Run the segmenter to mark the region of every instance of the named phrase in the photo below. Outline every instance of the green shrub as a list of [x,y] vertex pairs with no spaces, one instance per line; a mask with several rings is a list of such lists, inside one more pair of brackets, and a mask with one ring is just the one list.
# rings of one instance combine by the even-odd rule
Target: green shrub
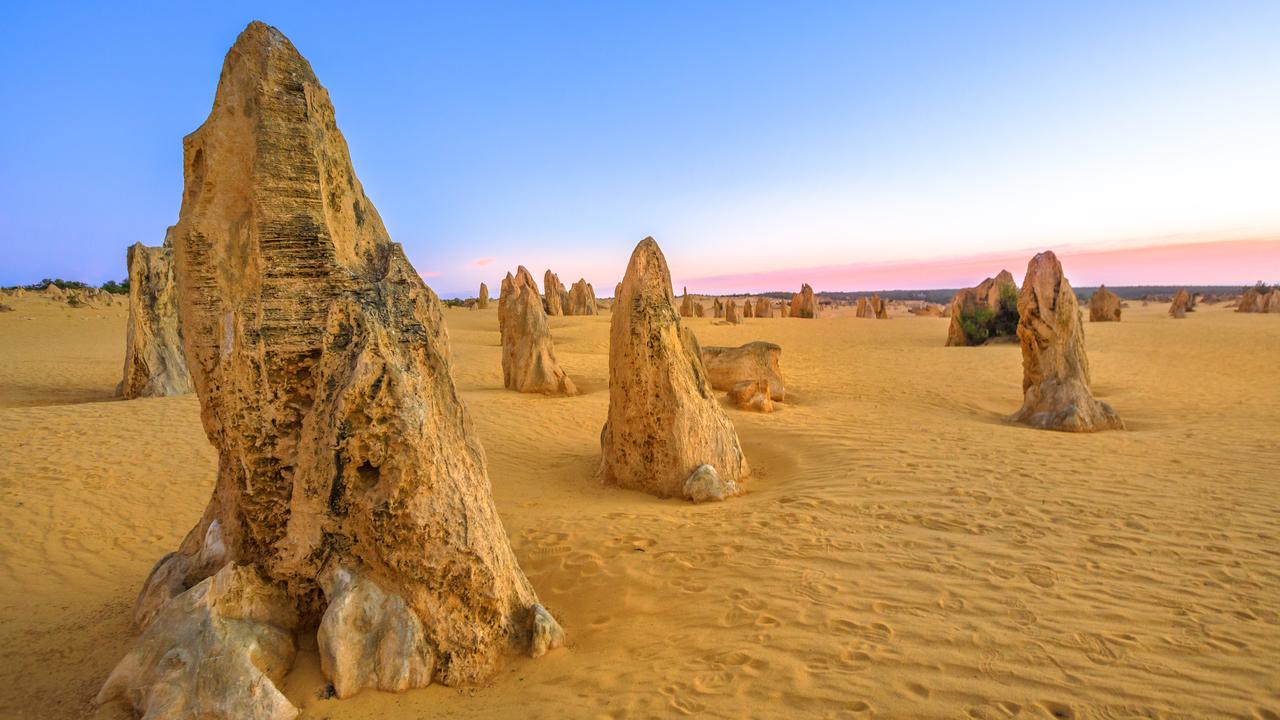
[[966,339],[966,344],[977,345],[985,341],[990,335],[991,322],[995,316],[995,312],[986,308],[973,308],[973,309],[961,311],[958,320]]
[[112,280],[107,282],[100,286],[100,290],[113,294],[127,295],[129,291],[129,280],[126,278],[119,282]]
[[995,335],[1015,335],[1020,317],[1017,307],[1018,291],[1013,285],[1001,285],[1000,292],[999,310],[995,313],[994,324]]

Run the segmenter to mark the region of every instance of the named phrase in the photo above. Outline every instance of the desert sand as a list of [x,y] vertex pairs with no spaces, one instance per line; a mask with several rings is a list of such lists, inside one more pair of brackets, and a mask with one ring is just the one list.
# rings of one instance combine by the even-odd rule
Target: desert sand
[[[766,415],[727,408],[753,471],[742,497],[702,506],[599,485],[593,480],[607,406],[609,314],[548,318],[560,364],[583,394],[569,399],[504,391],[496,310],[447,310],[457,383],[485,447],[498,511],[525,574],[568,633],[569,646],[535,661],[513,656],[486,686],[458,689],[436,686],[397,695],[366,690],[347,700],[327,699],[312,635],[301,633],[302,651],[284,689],[306,718],[652,717],[691,714],[713,717],[949,718],[1280,717],[1280,365],[1280,320],[1204,304],[1180,322],[1169,319],[1164,304],[1132,306],[1121,323],[1085,323],[1094,394],[1121,412],[1128,430],[1084,435],[1033,430],[1004,422],[1022,403],[1018,345],[944,348],[949,320],[895,312],[894,322],[870,323],[825,312],[818,320],[749,318],[741,326],[685,317],[702,344],[733,346],[758,339],[781,345],[788,400]],[[115,401],[125,350],[126,308],[75,308],[29,294],[0,320],[0,718],[127,718],[118,704],[94,710],[89,701],[132,642],[129,620],[134,597],[155,560],[178,545],[208,502],[218,463],[201,427],[195,395]]]

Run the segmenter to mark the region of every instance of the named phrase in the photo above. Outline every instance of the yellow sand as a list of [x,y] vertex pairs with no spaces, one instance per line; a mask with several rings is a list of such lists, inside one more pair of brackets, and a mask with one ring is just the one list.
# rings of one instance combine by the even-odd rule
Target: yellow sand
[[[1095,392],[1118,409],[1131,430],[1081,436],[1023,429],[1001,423],[1020,403],[1019,347],[944,348],[946,320],[902,315],[890,321],[762,319],[731,327],[690,319],[702,343],[779,342],[791,401],[768,417],[730,410],[755,473],[745,497],[701,507],[598,486],[592,480],[607,403],[607,317],[551,319],[559,360],[586,395],[563,400],[503,391],[495,311],[448,311],[457,378],[486,448],[496,501],[524,571],[569,632],[570,646],[535,662],[516,657],[484,688],[430,688],[398,695],[367,691],[345,702],[317,698],[324,685],[312,643],[301,654],[285,690],[308,718],[767,716],[790,717],[1279,717],[1280,689],[1280,317],[1241,315],[1206,306],[1183,321],[1168,320],[1163,305],[1131,304],[1122,323],[1086,326]],[[127,613],[153,561],[174,548],[206,503],[216,467],[192,397],[112,402],[123,356],[124,308],[74,310],[41,298],[23,298],[0,325],[0,718],[125,717],[118,706],[93,712],[88,701],[130,642]]]

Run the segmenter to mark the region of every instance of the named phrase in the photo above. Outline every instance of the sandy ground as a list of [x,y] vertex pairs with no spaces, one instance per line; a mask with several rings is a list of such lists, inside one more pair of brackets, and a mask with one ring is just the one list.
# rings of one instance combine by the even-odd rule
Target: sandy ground
[[[559,359],[585,396],[555,400],[503,391],[495,311],[449,311],[457,378],[486,448],[496,501],[520,563],[569,633],[571,646],[537,661],[515,658],[484,688],[429,688],[398,695],[366,691],[346,701],[325,700],[313,642],[302,653],[285,690],[307,718],[653,717],[692,714],[710,717],[971,718],[1280,717],[1280,317],[1240,315],[1210,306],[1179,322],[1134,302],[1122,323],[1086,326],[1095,392],[1119,410],[1130,431],[1078,436],[1010,427],[1001,421],[1021,402],[1018,346],[943,348],[947,320],[903,315],[889,321],[761,319],[733,327],[691,320],[702,343],[779,342],[792,401],[768,417],[730,410],[755,473],[744,498],[701,507],[598,486],[591,480],[607,401],[607,317],[551,319]],[[125,718],[118,706],[93,711],[88,701],[129,644],[128,609],[152,563],[176,545],[204,507],[216,470],[193,396],[125,402],[110,399],[121,374],[125,309],[71,309],[41,298],[22,298],[0,320],[0,718]]]

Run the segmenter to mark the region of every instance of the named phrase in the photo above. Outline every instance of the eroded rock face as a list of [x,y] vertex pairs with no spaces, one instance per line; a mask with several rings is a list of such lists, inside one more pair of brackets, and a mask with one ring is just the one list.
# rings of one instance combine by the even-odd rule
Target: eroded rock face
[[1120,297],[1106,289],[1105,285],[1101,285],[1090,298],[1089,308],[1091,322],[1120,322],[1122,310]]
[[888,319],[888,312],[886,304],[878,294],[874,294],[871,296],[870,303],[871,309],[874,315],[875,319]]
[[498,301],[498,321],[500,334],[505,326],[507,301],[514,287],[514,278],[509,271],[500,283],[500,293]]
[[790,307],[790,316],[795,317],[812,319],[818,317],[819,311],[818,305],[815,299],[813,289],[807,284],[803,284],[800,292],[793,295]]
[[1124,428],[1123,422],[1108,404],[1095,399],[1091,393],[1089,368],[1084,345],[1084,334],[1075,294],[1063,273],[1061,265],[1052,252],[1042,252],[1030,261],[1018,301],[1020,318],[1017,330],[1022,350],[1024,404],[1012,417],[1013,421],[1039,428],[1075,432],[1087,432]]
[[786,391],[780,367],[781,346],[763,341],[754,341],[737,347],[703,346],[700,353],[707,380],[717,390],[729,391],[737,384],[746,381],[765,381],[771,400],[785,402]]
[[774,318],[773,306],[768,298],[761,297],[756,300],[753,315],[758,318]]
[[1018,290],[1012,275],[1003,269],[995,278],[988,278],[975,287],[962,290],[955,295],[949,309],[950,322],[946,346],[980,345],[995,338],[1015,335],[1017,326]]
[[[558,364],[541,299],[528,271],[522,265],[513,279],[511,289],[503,295],[503,321],[501,332],[504,387],[521,392],[554,395],[577,395],[577,389]],[[553,291],[547,296],[555,297]]]
[[598,305],[592,286],[582,278],[571,286],[568,295],[568,304],[565,310],[566,315],[582,316],[598,314]]
[[725,305],[725,314],[724,318],[728,323],[739,324],[742,322],[736,301],[730,298]]
[[[211,503],[176,553],[163,559],[140,594],[152,616],[134,650],[104,687],[103,698],[122,696],[144,717],[257,718],[293,717],[286,700],[245,706],[237,697],[277,698],[276,677],[261,671],[263,655],[252,646],[263,625],[283,626],[286,615],[308,628],[336,611],[324,644],[335,657],[330,679],[353,693],[360,686],[478,683],[494,673],[506,651],[532,648],[536,595],[517,563],[492,502],[484,455],[452,379],[451,362],[441,303],[390,238],[354,173],[327,94],[291,43],[274,28],[253,22],[227,54],[210,117],[184,141],[185,191],[173,242],[183,339],[206,433],[220,457]],[[372,598],[358,623],[342,619],[344,590],[329,580],[342,570],[359,579],[357,598]],[[235,616],[203,600],[222,573],[234,571]],[[248,617],[256,624],[206,641],[218,617]],[[367,657],[362,648],[378,648],[375,666],[342,674],[340,657]],[[183,672],[145,671],[150,659],[174,656],[184,657]],[[287,670],[287,651],[268,652],[268,662]],[[219,552],[206,552],[216,522]],[[423,634],[402,633],[412,615]],[[200,560],[214,554],[221,570]]]
[[701,465],[686,480],[683,491],[685,497],[695,503],[714,502],[722,501],[735,495],[739,494],[740,490],[732,480],[727,481],[721,478],[714,467],[710,465]]
[[662,497],[682,497],[689,476],[701,465],[711,465],[722,479],[736,485],[750,473],[735,430],[713,395],[703,369],[696,337],[680,323],[665,259],[653,238],[647,238],[637,245],[630,259],[610,325],[610,398],[608,419],[601,434],[602,455],[598,476],[602,482],[647,492]]
[[693,310],[693,317],[701,318],[705,316],[705,310],[703,306],[700,302],[695,302],[692,304]]
[[138,242],[127,250],[129,283],[129,315],[123,378],[117,393],[127,399],[178,395],[192,392],[193,388],[184,353],[181,328],[179,320],[172,248],[167,244],[161,247],[147,247]]
[[489,291],[487,286],[488,285],[482,282],[479,288],[479,293],[476,304],[477,309],[487,309],[489,305]]
[[565,314],[565,307],[568,298],[568,294],[563,284],[555,273],[548,269],[544,273],[545,310],[547,316],[560,316]]
[[773,402],[770,396],[770,386],[767,380],[745,380],[734,385],[727,394],[728,401],[739,409],[765,413],[773,412],[774,408]]
[[680,317],[694,317],[693,302],[687,291],[687,287],[684,287],[680,309]]
[[203,579],[162,608],[126,656],[114,669],[96,697],[97,704],[120,699],[152,718],[251,718],[267,720],[292,720],[299,712],[278,689],[295,658],[294,632],[300,622],[293,603],[283,588],[250,567],[228,564],[212,576]]
[[1245,288],[1236,306],[1236,313],[1280,313],[1280,287],[1270,287],[1260,285],[1252,287]]
[[713,317],[716,319],[721,319],[725,317],[725,306],[720,298],[715,298],[713,305]]
[[786,302],[781,302],[778,309],[779,317],[786,318],[790,316],[790,304]]
[[1192,301],[1191,296],[1184,288],[1177,291],[1172,300],[1168,314],[1171,318],[1180,319],[1185,318],[1187,312],[1191,311]]
[[749,318],[754,317],[754,308],[753,304],[749,298],[746,298],[743,303],[742,314],[743,318]]

